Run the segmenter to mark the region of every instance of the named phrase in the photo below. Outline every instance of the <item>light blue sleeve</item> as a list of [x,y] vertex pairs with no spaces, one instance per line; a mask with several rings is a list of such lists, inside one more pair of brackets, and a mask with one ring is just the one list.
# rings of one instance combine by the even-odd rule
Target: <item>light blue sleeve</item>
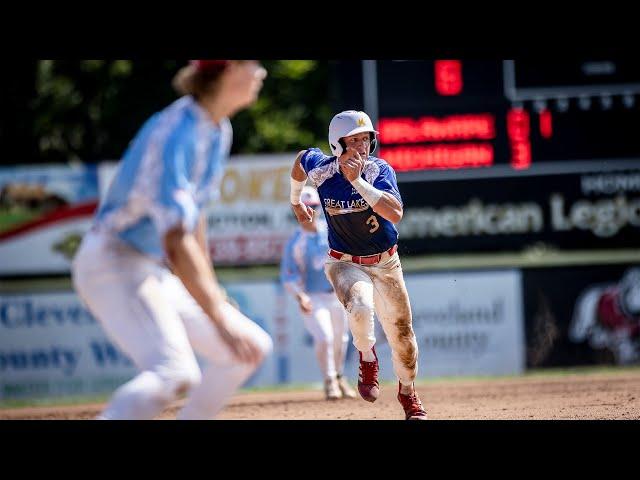
[[301,272],[294,256],[294,247],[299,236],[299,232],[297,232],[286,244],[283,253],[280,265],[280,280],[283,285],[290,293],[294,295],[302,290],[301,285],[302,285]]
[[312,170],[323,160],[325,156],[321,150],[317,148],[309,148],[302,156],[300,162],[301,165],[307,174]]
[[218,201],[220,197],[220,191],[233,140],[233,132],[231,124],[228,119],[224,119],[220,122],[221,126],[220,138],[211,146],[207,161],[209,162],[208,181],[203,190],[198,197],[200,207],[205,207],[213,202]]
[[159,165],[160,170],[157,174],[158,189],[152,203],[151,216],[161,236],[173,228],[180,226],[186,231],[191,232],[195,230],[200,213],[195,196],[196,190],[189,177],[189,167],[193,162],[193,148],[189,141],[189,137],[173,135],[167,142],[164,147]]

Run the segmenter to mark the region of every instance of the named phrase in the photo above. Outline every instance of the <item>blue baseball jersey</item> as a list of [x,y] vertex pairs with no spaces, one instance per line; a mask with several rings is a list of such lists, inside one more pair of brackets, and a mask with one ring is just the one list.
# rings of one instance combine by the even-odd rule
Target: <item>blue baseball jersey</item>
[[187,231],[194,231],[203,207],[217,197],[222,176],[231,145],[232,133],[230,121],[226,118],[217,126],[191,96],[184,96],[147,120],[130,144],[121,161],[116,174],[99,208],[95,221],[96,226],[111,232],[136,249],[158,260],[165,259],[161,241],[167,231],[180,225]]
[[298,227],[285,245],[280,267],[280,279],[283,285],[292,293],[296,293],[301,289],[308,293],[330,292],[334,290],[324,274],[324,266],[326,262],[328,248],[327,231],[326,223],[320,220],[317,232],[308,232]]
[[[319,148],[311,148],[302,155],[300,162],[312,183],[317,187],[328,226],[328,241],[331,248],[340,252],[355,255],[372,255],[386,251],[398,242],[398,231],[393,223],[376,214],[373,210],[340,171],[337,157],[326,156]],[[363,169],[362,178],[381,191],[390,193],[402,203],[394,170],[385,160],[369,156]]]

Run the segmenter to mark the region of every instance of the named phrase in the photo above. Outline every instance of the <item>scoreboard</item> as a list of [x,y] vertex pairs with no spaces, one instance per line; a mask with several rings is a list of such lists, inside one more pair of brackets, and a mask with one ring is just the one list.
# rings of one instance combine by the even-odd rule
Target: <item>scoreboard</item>
[[498,167],[519,171],[549,162],[637,161],[640,157],[640,110],[637,96],[640,91],[640,62],[621,60],[578,61],[482,60],[382,60],[368,63],[374,68],[364,69],[361,62],[337,62],[334,69],[335,109],[361,108],[370,113],[380,132],[378,155],[386,160],[399,172],[434,170],[482,169]]

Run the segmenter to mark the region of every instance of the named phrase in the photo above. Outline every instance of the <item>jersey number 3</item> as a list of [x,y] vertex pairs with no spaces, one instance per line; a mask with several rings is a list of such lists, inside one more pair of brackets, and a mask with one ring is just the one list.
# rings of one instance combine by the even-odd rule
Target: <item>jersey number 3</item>
[[374,233],[378,230],[380,226],[375,215],[371,215],[367,220],[365,224],[370,225],[373,227],[369,230],[370,233]]

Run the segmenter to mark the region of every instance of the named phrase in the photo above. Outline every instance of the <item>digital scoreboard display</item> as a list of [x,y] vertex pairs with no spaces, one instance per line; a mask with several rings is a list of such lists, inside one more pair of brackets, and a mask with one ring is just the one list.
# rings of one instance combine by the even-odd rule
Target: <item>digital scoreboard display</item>
[[[574,60],[550,62],[519,60],[380,60],[375,62],[375,121],[380,132],[378,155],[386,160],[399,172],[489,168],[499,166],[517,171],[526,170],[535,165],[552,162],[637,161],[640,157],[640,62],[613,60],[582,61]],[[338,62],[334,68],[337,109],[367,108],[363,83],[370,81],[362,71],[361,62]]]

